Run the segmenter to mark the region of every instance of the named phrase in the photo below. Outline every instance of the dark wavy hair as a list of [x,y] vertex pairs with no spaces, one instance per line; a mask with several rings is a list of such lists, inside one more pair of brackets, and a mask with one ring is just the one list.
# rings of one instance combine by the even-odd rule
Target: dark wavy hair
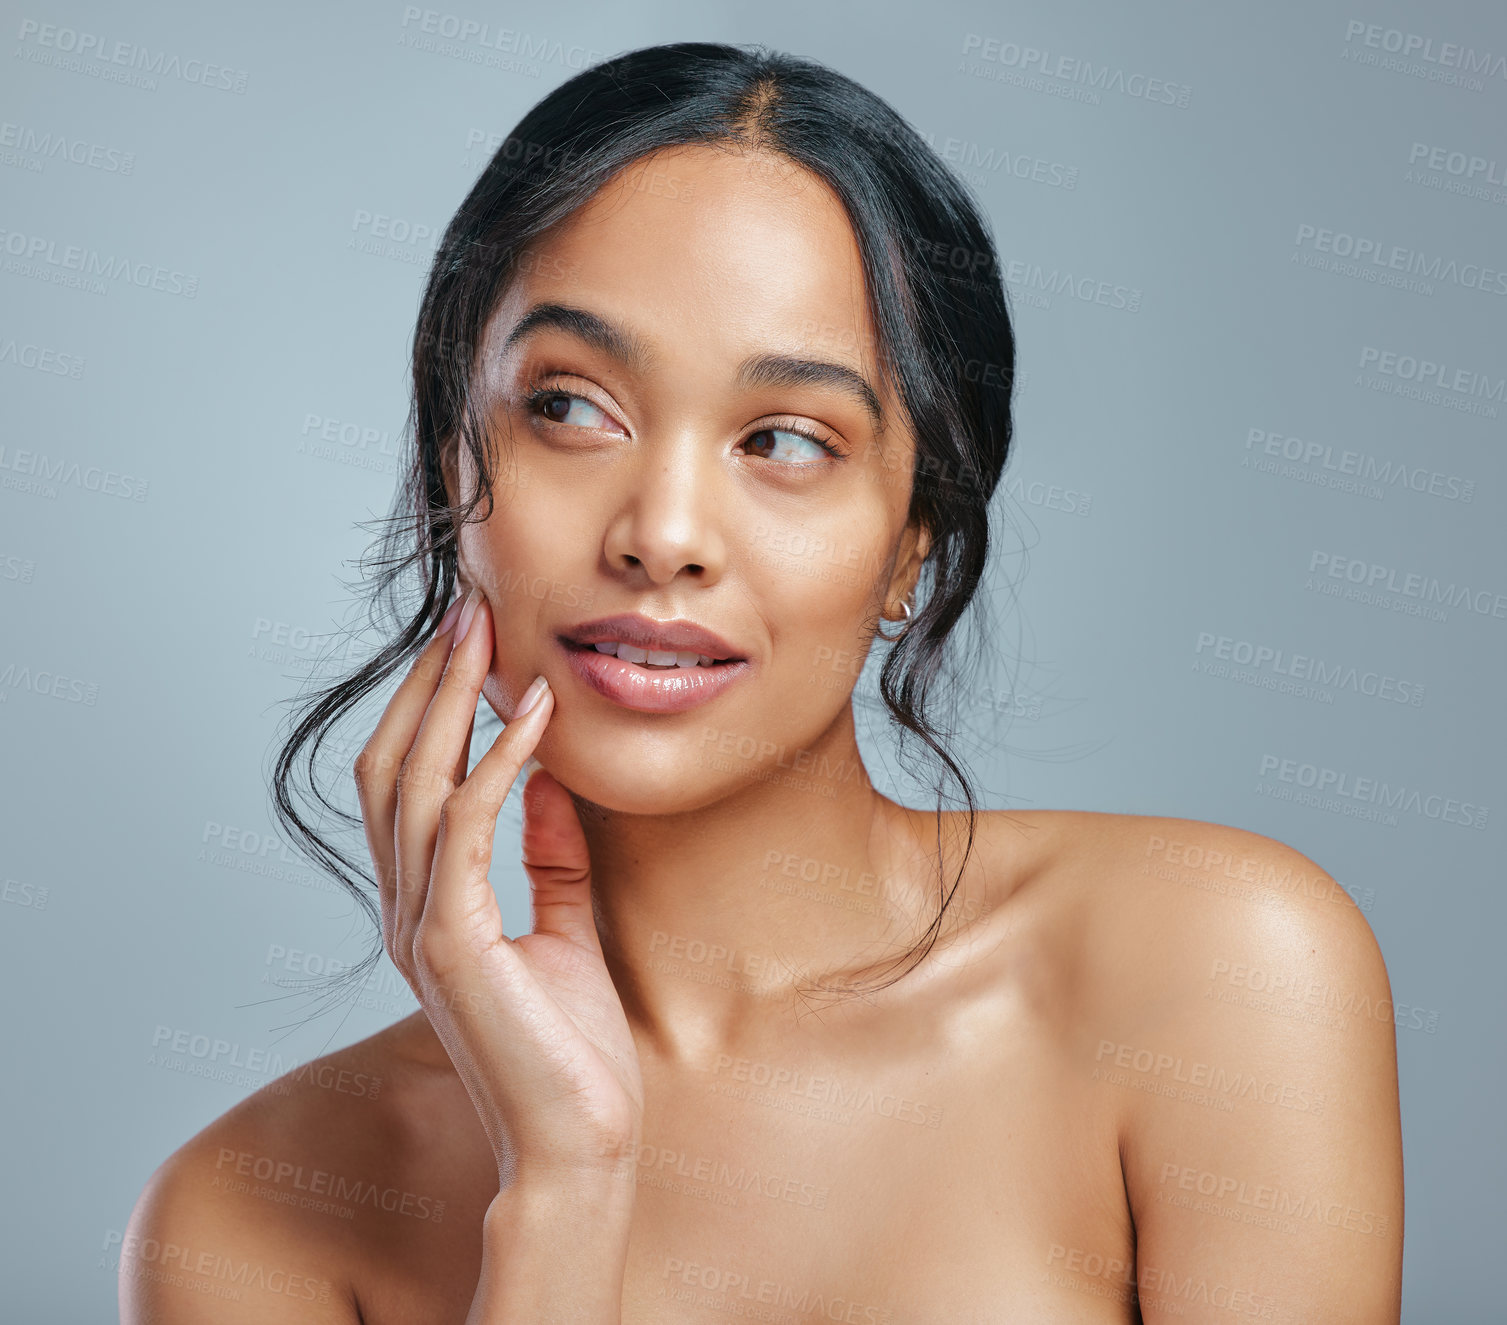
[[[415,656],[432,637],[456,586],[458,527],[484,502],[493,510],[490,432],[473,381],[474,360],[488,320],[536,243],[627,166],[660,149],[700,146],[775,152],[825,181],[845,206],[860,249],[880,371],[900,399],[916,442],[909,515],[932,534],[911,621],[887,650],[877,687],[884,709],[899,729],[899,758],[907,764],[907,742],[918,738],[958,784],[967,813],[967,842],[956,877],[921,940],[893,962],[881,989],[910,971],[934,944],[974,843],[978,798],[933,709],[947,641],[971,604],[983,612],[988,598],[975,598],[990,551],[990,505],[1011,445],[1015,354],[1012,322],[992,240],[968,189],[895,109],[856,82],[816,62],[755,46],[686,42],[642,48],[585,69],[542,98],[502,143],[449,223],[429,271],[411,350],[412,390],[400,478],[384,532],[364,559],[368,619],[386,643],[355,670],[298,698],[270,779],[275,812],[298,849],[351,893],[378,931],[377,945],[363,961],[317,984],[365,979],[382,955],[378,894],[364,849],[349,855],[320,835],[325,812],[358,831],[361,819],[326,795],[316,765],[332,728]],[[464,444],[479,476],[477,491],[463,508],[452,508],[443,478]],[[941,782],[937,783],[939,868],[943,857]]]

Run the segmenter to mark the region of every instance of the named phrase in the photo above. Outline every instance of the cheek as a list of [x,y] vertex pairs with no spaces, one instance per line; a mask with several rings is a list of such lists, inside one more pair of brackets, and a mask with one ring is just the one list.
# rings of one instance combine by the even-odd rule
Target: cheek
[[872,550],[834,540],[807,541],[797,535],[781,546],[755,550],[748,574],[773,636],[775,663],[789,685],[815,685],[819,690],[844,689],[854,683],[863,664],[865,645],[864,626],[879,611],[883,601],[872,566]]
[[541,585],[541,577],[551,580],[561,577],[565,565],[573,561],[572,524],[562,521],[536,493],[519,494],[499,484],[496,505],[484,523],[465,523],[458,536],[466,570],[479,582],[492,601],[500,622],[526,614],[527,605],[550,600],[549,591]]
[[501,716],[511,713],[514,700],[539,671],[542,634],[547,616],[565,598],[564,551],[558,542],[528,528],[529,517],[504,507],[500,499],[498,507],[484,523],[465,524],[458,535],[465,572],[482,587],[490,604],[494,625],[493,661],[482,694]]
[[830,694],[843,695],[855,685],[864,666],[867,650],[860,628],[868,610],[867,600],[850,593],[839,601],[829,601],[819,615],[809,618],[805,633],[798,643],[792,640],[786,650],[789,666],[799,670],[792,682],[808,691],[819,707],[824,703],[822,696]]

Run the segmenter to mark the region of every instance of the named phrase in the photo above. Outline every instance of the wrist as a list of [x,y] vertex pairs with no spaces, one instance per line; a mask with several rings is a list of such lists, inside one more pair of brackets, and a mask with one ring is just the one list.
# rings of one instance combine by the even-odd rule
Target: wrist
[[622,1288],[632,1221],[635,1183],[617,1172],[531,1168],[500,1189],[488,1207],[483,1220],[481,1273],[467,1324],[565,1319],[561,1312],[568,1302],[570,1319],[604,1325],[620,1325]]
[[501,1182],[492,1206],[543,1212],[575,1208],[610,1211],[617,1208],[631,1211],[636,1195],[637,1163],[632,1154],[617,1160],[586,1164],[537,1163],[517,1166],[506,1180]]
[[512,1155],[499,1169],[499,1192],[517,1187],[530,1192],[563,1191],[589,1195],[625,1187],[631,1191],[636,1185],[639,1143],[634,1139],[620,1143],[588,1156],[575,1155],[564,1157],[531,1153],[526,1156]]

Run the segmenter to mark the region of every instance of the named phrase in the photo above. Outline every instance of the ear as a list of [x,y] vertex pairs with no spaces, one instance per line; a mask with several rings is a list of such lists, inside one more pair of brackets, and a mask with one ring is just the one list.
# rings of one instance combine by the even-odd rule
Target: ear
[[896,604],[910,597],[919,579],[921,569],[931,548],[932,540],[929,528],[914,521],[906,526],[902,534],[886,602]]

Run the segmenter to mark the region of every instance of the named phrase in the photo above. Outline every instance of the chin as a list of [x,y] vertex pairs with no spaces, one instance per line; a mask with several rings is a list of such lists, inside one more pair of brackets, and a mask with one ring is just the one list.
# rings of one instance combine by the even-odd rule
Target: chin
[[562,733],[545,733],[535,754],[536,760],[570,792],[608,811],[635,815],[664,815],[690,812],[712,804],[730,794],[729,775],[704,766],[697,753],[697,738],[692,738],[674,748],[648,753],[641,746],[636,752],[605,753],[599,740],[574,741]]
[[[610,723],[602,723],[577,711],[574,716],[556,711],[533,756],[565,789],[603,809],[626,814],[658,815],[690,812],[718,802],[746,785],[745,779],[702,756],[704,724],[700,718],[650,719],[676,723],[674,732],[661,727],[658,737],[647,731],[609,731]],[[497,717],[506,724],[514,707],[497,675],[491,674],[481,692]],[[644,722],[642,715],[622,715],[634,723]]]

